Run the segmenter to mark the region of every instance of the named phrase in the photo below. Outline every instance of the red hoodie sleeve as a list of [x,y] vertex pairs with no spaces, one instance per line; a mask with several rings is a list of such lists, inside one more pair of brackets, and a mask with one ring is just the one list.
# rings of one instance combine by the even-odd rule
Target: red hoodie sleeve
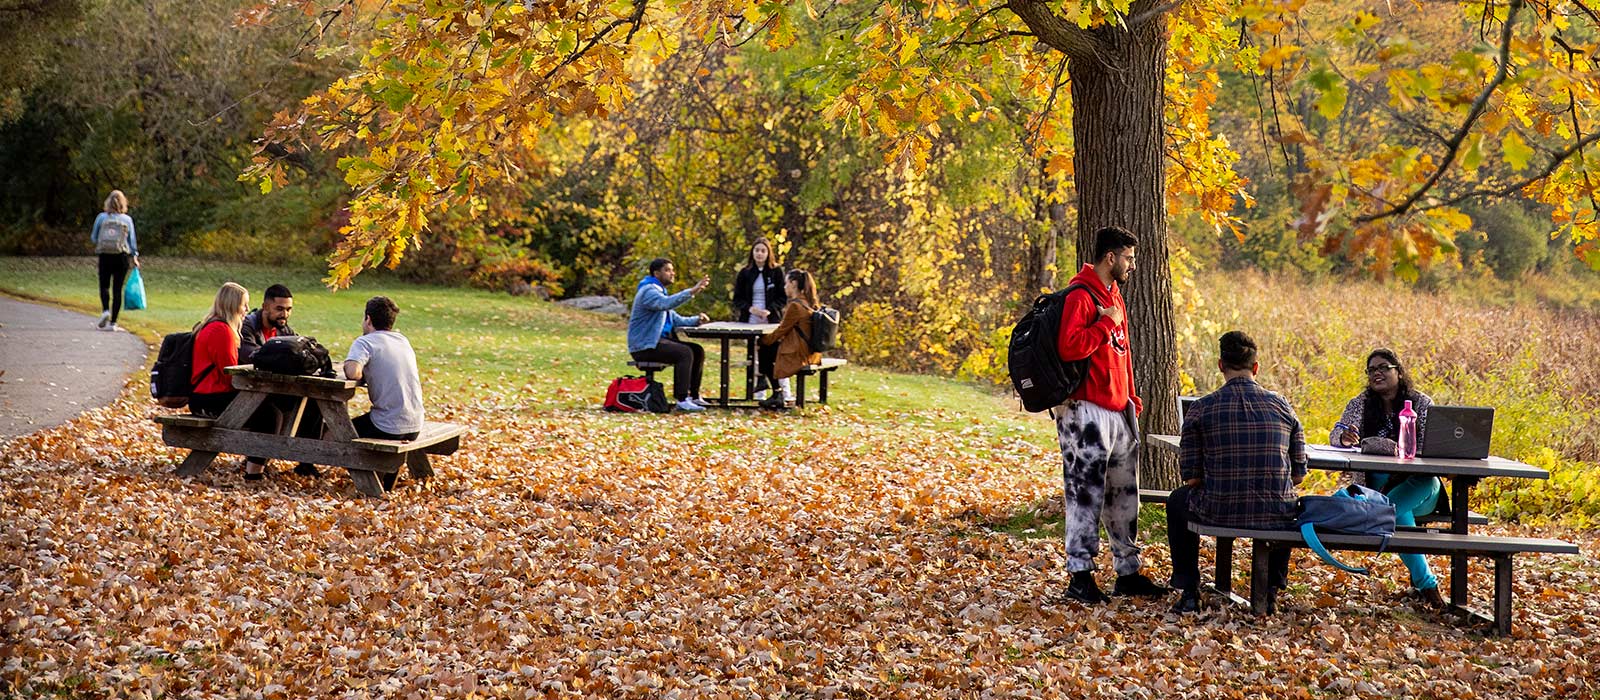
[[1108,317],[1100,317],[1097,306],[1088,290],[1075,290],[1066,296],[1057,345],[1058,353],[1062,361],[1071,362],[1087,358],[1108,341],[1114,325]]

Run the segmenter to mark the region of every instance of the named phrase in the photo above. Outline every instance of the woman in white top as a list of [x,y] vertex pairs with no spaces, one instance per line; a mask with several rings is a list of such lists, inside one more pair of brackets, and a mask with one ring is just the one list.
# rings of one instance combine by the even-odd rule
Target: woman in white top
[[[785,290],[784,272],[768,239],[762,238],[753,242],[749,251],[746,264],[737,275],[734,288],[733,299],[734,321],[746,323],[779,323],[788,300]],[[770,385],[770,378],[761,374],[756,383],[757,399]],[[769,348],[762,346],[763,366],[771,366],[773,358],[768,358]],[[776,346],[770,348],[770,352],[775,358]],[[788,380],[784,379],[786,394]]]

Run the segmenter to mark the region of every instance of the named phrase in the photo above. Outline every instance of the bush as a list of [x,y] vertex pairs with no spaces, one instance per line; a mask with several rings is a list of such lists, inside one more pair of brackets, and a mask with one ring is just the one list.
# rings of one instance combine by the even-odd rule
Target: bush
[[1480,254],[1484,263],[1502,280],[1516,280],[1547,258],[1551,227],[1548,217],[1541,219],[1529,210],[1525,204],[1515,199],[1488,205],[1478,205],[1462,209],[1473,219],[1474,230],[1461,234],[1456,242],[1465,260]]

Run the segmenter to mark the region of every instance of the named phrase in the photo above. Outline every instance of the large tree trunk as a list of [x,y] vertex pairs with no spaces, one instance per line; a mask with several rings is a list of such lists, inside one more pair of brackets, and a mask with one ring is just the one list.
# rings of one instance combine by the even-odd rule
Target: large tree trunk
[[[1075,185],[1079,196],[1077,242],[1079,262],[1090,262],[1096,230],[1113,224],[1131,231],[1139,240],[1137,270],[1122,292],[1127,302],[1136,389],[1145,406],[1140,423],[1145,434],[1178,432],[1177,392],[1179,386],[1165,209],[1163,114],[1166,53],[1165,21],[1156,19],[1133,29],[1105,28],[1095,32],[1103,48],[1095,58],[1069,60],[1075,146]],[[1145,445],[1140,480],[1144,487],[1174,488],[1179,482],[1175,459],[1156,449]]]

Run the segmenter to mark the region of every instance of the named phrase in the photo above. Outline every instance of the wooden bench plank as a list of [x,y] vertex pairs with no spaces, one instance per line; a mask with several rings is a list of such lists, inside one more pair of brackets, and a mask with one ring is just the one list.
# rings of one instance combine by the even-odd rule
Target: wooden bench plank
[[802,367],[796,374],[796,407],[803,408],[805,404],[805,393],[806,376],[819,375],[818,392],[818,402],[826,405],[828,401],[829,373],[848,364],[848,361],[840,358],[823,358],[819,363]]
[[848,365],[848,361],[841,358],[823,358],[818,364],[808,365],[801,368],[798,373],[805,374],[815,374],[821,372],[828,372],[839,368]]
[[153,420],[157,423],[163,425],[170,425],[186,427],[205,428],[213,427],[217,419],[190,414],[157,415]]
[[368,438],[357,438],[350,443],[359,448],[381,453],[401,454],[437,446],[448,451],[425,450],[432,454],[451,454],[458,448],[460,436],[466,432],[467,426],[441,422],[426,422],[416,439],[408,441]]
[[[1386,552],[1430,554],[1450,554],[1459,553],[1485,555],[1512,553],[1578,554],[1580,550],[1576,544],[1552,539],[1408,531],[1399,531],[1390,537]],[[1304,547],[1305,542],[1298,530],[1255,530],[1211,526],[1190,522],[1189,529],[1195,533],[1211,537],[1258,540]],[[1383,546],[1382,538],[1374,536],[1318,532],[1318,539],[1329,549],[1344,549],[1360,551],[1376,551]]]
[[248,455],[294,462],[303,462],[390,473],[395,472],[405,463],[405,455],[375,451],[348,443],[277,435],[243,430],[166,425],[163,429],[163,440],[167,445],[202,452]]

